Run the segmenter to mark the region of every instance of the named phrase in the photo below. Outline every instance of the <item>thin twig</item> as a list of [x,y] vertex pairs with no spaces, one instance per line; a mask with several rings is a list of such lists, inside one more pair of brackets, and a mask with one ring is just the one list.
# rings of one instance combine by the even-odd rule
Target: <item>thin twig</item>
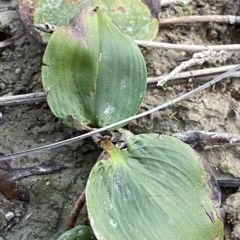
[[214,22],[232,24],[240,24],[240,16],[228,15],[198,15],[194,16],[188,16],[176,17],[165,19],[160,19],[159,21],[159,25],[162,26],[174,24],[182,24],[191,23]]
[[85,196],[85,189],[79,196],[76,202],[75,203],[73,208],[70,214],[67,225],[67,230],[69,230],[73,228],[74,227],[80,212],[84,205],[86,201]]
[[217,179],[218,185],[222,188],[240,188],[240,179]]
[[[225,66],[213,68],[209,68],[197,70],[195,70],[183,72],[169,78],[169,80],[173,80],[180,79],[189,78],[199,76],[203,76],[212,74],[216,74],[218,73],[227,71],[233,67],[238,66],[236,65],[231,65],[229,66]],[[147,79],[147,83],[154,83],[160,81],[164,78],[170,75],[162,75],[164,76],[154,77],[150,77]],[[239,72],[235,72],[228,76],[229,77],[239,77]],[[174,82],[173,83],[174,85]]]
[[15,153],[0,157],[0,161],[8,160],[13,158],[26,156],[31,154],[40,152],[52,149],[72,143],[89,137],[120,125],[126,124],[131,121],[150,114],[170,106],[189,97],[190,96],[211,86],[222,80],[224,78],[228,76],[232,73],[240,69],[240,65],[237,65],[239,66],[233,68],[226,72],[209,82],[183,95],[168,102],[151,109],[147,111],[128,118],[98,129],[92,131],[76,137],[55,143],[36,148],[24,151],[17,153]]
[[[193,78],[191,78],[191,77],[187,79],[187,78],[171,80],[169,80],[167,84],[168,86],[188,84],[189,83],[194,83],[201,84],[209,81],[214,78],[215,78],[220,75],[218,74],[214,74],[210,75],[202,76],[197,76]],[[237,73],[232,74],[228,77],[225,78],[239,78],[240,76],[240,71],[235,72]]]
[[205,150],[215,148],[222,148],[226,147],[239,146],[240,144],[240,134],[222,133],[206,132],[202,131],[196,132],[190,131],[192,132],[186,132],[174,134],[173,137],[175,137],[182,141],[192,145],[194,145],[198,143],[205,145],[204,148]]
[[207,150],[215,148],[222,148],[235,147],[240,146],[240,142],[236,143],[232,143],[226,144],[228,143],[219,145],[213,145],[205,146],[203,147],[205,151],[206,150]]
[[[237,66],[239,65],[228,65],[230,66],[225,66],[213,68],[209,68],[197,70],[188,71],[180,73],[174,76],[169,78],[168,86],[169,85],[179,85],[185,83],[184,81],[180,81],[180,79],[186,79],[194,77],[201,76],[201,78],[196,78],[196,81],[194,80],[191,82],[203,82],[209,81],[209,78],[213,78],[218,76],[204,76],[206,75],[215,74],[227,71],[232,68]],[[8,106],[26,104],[33,104],[46,101],[46,94],[43,92],[39,92],[35,93],[25,94],[16,95],[12,96],[0,97],[0,106]],[[164,76],[155,77],[151,77],[147,78],[147,82],[148,84],[157,82],[168,76],[169,75],[162,75]],[[226,77],[240,77],[240,71],[236,71],[236,72],[230,74]]]
[[36,92],[38,93],[23,94],[19,95],[11,96],[0,97],[0,106],[8,106],[22,104],[31,104],[39,102],[45,102],[46,100],[46,96],[44,92]]
[[12,37],[0,42],[0,48],[3,48],[9,46],[13,44],[24,35],[24,33],[20,33],[22,34],[19,34],[15,36]]
[[[80,195],[75,203],[73,208],[70,214],[67,225],[67,230],[69,230],[73,228],[74,227],[81,210],[85,204],[86,202],[85,193],[86,189],[84,189]],[[97,159],[97,162],[101,160],[108,160],[110,156],[109,155],[104,149],[103,151],[99,156]],[[97,146],[101,146],[101,143],[100,143],[103,139],[101,135],[100,136],[100,140],[97,136],[98,139],[94,139],[95,136],[92,136],[93,141],[99,145]],[[126,133],[124,129],[123,131]],[[128,129],[127,132],[129,132]]]
[[162,86],[172,77],[178,74],[179,72],[188,67],[197,65],[201,65],[205,62],[209,62],[213,63],[217,62],[221,63],[226,61],[228,57],[228,55],[226,51],[220,51],[206,50],[208,51],[204,51],[193,54],[193,57],[190,59],[186,61],[184,61],[172,71],[171,72],[169,75],[162,79],[158,81],[157,86]]
[[9,6],[7,7],[0,7],[0,12],[11,11],[13,11],[17,9],[17,6]]
[[240,44],[221,45],[211,45],[207,46],[203,45],[197,45],[179,44],[175,44],[160,42],[148,41],[134,40],[135,43],[140,46],[145,47],[150,47],[166,49],[182,50],[187,51],[202,51],[209,50],[222,51],[220,50],[229,51],[239,51],[240,49]]
[[[177,3],[177,0],[161,0],[161,6],[167,6],[173,3]],[[190,0],[182,0],[181,2],[185,4],[187,4],[192,1]]]

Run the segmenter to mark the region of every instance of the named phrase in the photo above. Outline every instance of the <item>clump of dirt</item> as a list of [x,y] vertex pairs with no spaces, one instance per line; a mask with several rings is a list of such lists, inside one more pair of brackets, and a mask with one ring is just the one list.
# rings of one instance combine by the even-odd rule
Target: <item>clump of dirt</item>
[[[0,234],[7,239],[56,239],[65,229],[67,220],[75,200],[84,188],[89,172],[101,152],[90,139],[67,146],[14,160],[11,165],[17,168],[33,166],[50,160],[54,160],[66,166],[66,169],[47,175],[32,176],[21,180],[17,183],[26,187],[30,197],[30,202],[26,203],[16,200],[8,200],[0,194]],[[240,123],[239,117],[240,109],[239,99],[240,91],[239,79],[226,79],[212,88],[195,95],[187,100],[178,103],[171,107],[131,122],[127,127],[135,134],[151,132],[171,134],[187,131],[205,131],[239,133]],[[14,95],[32,92],[42,91],[41,78],[41,70],[42,58],[45,46],[41,45],[26,32],[18,16],[16,0],[0,2],[0,9],[9,7],[9,10],[0,11],[0,41],[19,35],[18,39],[13,44],[0,49],[0,96]],[[7,154],[41,146],[79,135],[79,133],[63,125],[61,121],[55,118],[45,102],[32,105],[0,107],[0,152]],[[239,43],[239,27],[218,23],[196,23],[192,24],[161,27],[156,40],[170,43],[211,45]],[[240,3],[236,1],[194,1],[185,6],[176,4],[172,4],[163,8],[160,17],[164,18],[192,14],[198,15],[215,14],[236,15],[240,9]],[[197,150],[203,155],[216,176],[222,179],[240,177],[239,147],[223,148],[204,150],[202,146],[198,146]],[[181,63],[193,57],[191,52],[160,49],[152,48],[142,48],[150,77],[168,73]],[[187,79],[185,84],[173,85],[172,92],[162,88],[157,88],[155,84],[149,85],[145,99],[139,111],[145,111],[189,91],[200,84]],[[223,190],[224,200],[223,205],[226,212],[226,239],[240,239],[239,228],[239,192],[231,195],[235,190],[230,191]],[[234,64],[239,63],[240,53],[230,53],[226,64]],[[88,223],[86,208],[81,213],[78,223]],[[220,63],[206,63],[201,66],[195,66],[194,70],[217,65]]]

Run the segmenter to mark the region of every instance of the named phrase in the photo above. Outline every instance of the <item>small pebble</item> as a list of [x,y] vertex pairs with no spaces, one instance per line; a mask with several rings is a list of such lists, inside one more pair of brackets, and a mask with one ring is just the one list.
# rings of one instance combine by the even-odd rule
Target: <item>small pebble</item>
[[52,210],[58,211],[59,208],[58,205],[54,205],[52,208],[54,209]]
[[16,218],[17,217],[20,217],[22,214],[19,212],[15,213]]
[[6,84],[4,83],[0,83],[0,88],[1,90],[5,90],[6,88]]
[[21,68],[17,68],[15,71],[16,76],[17,75],[20,74],[21,70]]
[[16,55],[19,59],[20,57],[21,59],[22,55],[21,53],[17,53]]
[[1,220],[1,222],[2,226],[6,227],[8,224],[9,223],[5,220]]
[[204,7],[205,6],[205,2],[203,1],[197,1],[197,7]]
[[215,40],[218,36],[218,34],[216,30],[213,29],[209,31],[207,38],[210,40]]
[[157,69],[155,72],[155,75],[158,76],[162,75],[161,70]]
[[6,220],[9,221],[14,217],[14,213],[12,212],[7,212],[5,215]]

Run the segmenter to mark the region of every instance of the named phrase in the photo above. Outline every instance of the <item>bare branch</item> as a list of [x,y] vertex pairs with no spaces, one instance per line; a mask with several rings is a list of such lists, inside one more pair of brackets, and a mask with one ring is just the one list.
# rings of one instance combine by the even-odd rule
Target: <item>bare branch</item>
[[0,42],[0,48],[3,48],[13,44],[17,41],[16,40],[20,39],[24,34],[22,33],[17,35],[13,37],[12,37]]
[[12,96],[0,97],[0,106],[6,106],[22,104],[33,104],[39,102],[45,102],[46,100],[46,96],[44,92],[38,92],[36,93],[24,94]]
[[194,16],[189,16],[175,17],[167,19],[160,19],[159,21],[159,25],[162,26],[174,24],[180,24],[193,23],[212,22],[224,23],[231,24],[240,24],[240,16],[226,15],[228,16],[222,15],[199,15],[201,16],[198,15]]
[[189,51],[202,51],[209,50],[222,51],[220,50],[229,51],[239,51],[240,49],[240,44],[221,45],[211,45],[207,46],[201,45],[196,45],[178,44],[174,44],[161,42],[145,41],[138,40],[134,40],[135,43],[140,46],[145,47],[152,47],[166,49],[182,50]]
[[162,79],[158,81],[157,86],[161,86],[165,84],[169,79],[177,74],[184,69],[185,69],[188,67],[196,65],[201,65],[205,62],[219,62],[221,63],[226,61],[228,57],[228,55],[225,51],[221,51],[219,52],[211,50],[206,50],[208,51],[205,51],[193,54],[193,55],[192,59],[183,62],[172,71],[169,75]]
[[81,210],[85,204],[86,201],[85,196],[85,189],[79,196],[76,202],[75,203],[73,208],[70,214],[67,225],[67,230],[69,230],[73,228],[74,227]]
[[205,150],[215,148],[222,148],[226,147],[239,146],[240,144],[240,135],[238,134],[225,133],[221,133],[207,132],[202,131],[198,132],[186,132],[174,134],[173,136],[184,142],[195,145],[196,143],[200,143],[204,145],[205,145],[204,148]]
[[[197,70],[195,70],[183,72],[169,78],[169,80],[172,80],[188,78],[199,76],[203,76],[212,74],[216,74],[218,73],[227,71],[233,67],[238,66],[236,65],[228,65],[230,66],[225,66],[213,68],[209,68]],[[154,83],[160,81],[164,78],[170,76],[168,75],[163,75],[165,76],[153,77],[149,77],[147,80],[148,83]],[[229,77],[239,77],[240,72],[235,72],[228,76]],[[173,84],[175,84],[173,80],[172,83]]]

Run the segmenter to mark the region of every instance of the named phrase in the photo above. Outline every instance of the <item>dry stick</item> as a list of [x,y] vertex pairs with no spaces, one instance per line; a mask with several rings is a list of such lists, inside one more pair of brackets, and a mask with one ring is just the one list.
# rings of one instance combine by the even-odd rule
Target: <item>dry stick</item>
[[9,46],[13,44],[24,35],[24,33],[20,33],[22,34],[19,34],[13,37],[9,38],[4,41],[1,41],[0,44],[0,48],[3,48]]
[[197,15],[195,16],[190,16],[176,17],[165,19],[160,19],[159,21],[159,25],[162,26],[174,24],[197,23],[202,22],[216,22],[221,23],[236,24],[240,24],[240,16],[228,15],[205,15],[201,16]]
[[182,63],[169,73],[169,75],[162,79],[158,81],[157,86],[162,86],[172,77],[178,74],[179,72],[188,67],[197,65],[201,65],[205,62],[216,62],[218,61],[220,63],[224,62],[227,60],[228,56],[227,52],[222,50],[221,51],[207,50],[208,51],[197,52],[199,53],[194,53],[192,58],[186,61],[180,62]]
[[240,146],[240,142],[236,142],[238,143],[232,143],[226,144],[228,143],[224,144],[218,145],[204,146],[204,150],[207,150],[215,148],[222,148],[233,147]]
[[[173,80],[187,78],[212,74],[214,74],[227,71],[233,67],[238,66],[236,65],[231,65],[229,66],[225,66],[213,68],[209,68],[205,69],[195,70],[183,72],[169,78],[169,80]],[[154,83],[160,81],[169,75],[162,75],[164,76],[155,77],[151,77],[147,78],[147,83]],[[240,72],[235,72],[228,76],[228,77],[237,76],[238,78],[238,73]],[[0,105],[1,103],[1,98],[0,100]]]
[[161,42],[147,41],[138,40],[134,40],[135,43],[140,46],[145,47],[150,47],[166,49],[182,50],[187,51],[201,51],[210,50],[222,51],[220,50],[229,51],[239,51],[240,49],[240,44],[219,45],[211,45],[207,46],[203,45],[197,45],[179,44],[174,44]]
[[204,146],[204,150],[209,149],[223,147],[221,148],[232,146],[239,146],[240,144],[240,136],[239,134],[221,133],[207,132],[201,131],[197,132],[191,131],[190,132],[186,132],[173,134],[173,137],[177,138],[180,140],[189,144],[193,144],[195,145],[197,143],[208,144],[208,146]]
[[[173,3],[176,3],[178,1],[176,0],[161,0],[161,4],[161,6],[168,6]],[[183,4],[187,4],[192,1],[190,0],[183,0],[181,1]],[[159,1],[160,1],[160,0],[157,0]]]
[[240,179],[217,179],[218,185],[222,188],[239,188],[240,186]]
[[[167,85],[171,86],[175,85],[181,85],[191,83],[195,83],[199,84],[210,81],[211,79],[215,78],[220,75],[218,74],[210,74],[212,75],[202,76],[197,76],[193,78],[189,77],[188,79],[186,78],[174,80],[169,80],[167,84]],[[233,74],[226,78],[239,78],[240,76],[240,71],[238,71]],[[154,86],[155,88],[155,85]]]
[[[194,77],[201,76],[201,79],[196,79],[196,82],[205,81],[205,82],[209,80],[209,78],[218,77],[216,76],[209,76],[203,77],[204,75],[215,74],[227,71],[232,68],[237,66],[239,65],[232,65],[228,66],[225,66],[213,68],[209,68],[205,69],[188,71],[177,74],[177,75],[170,78],[168,84],[171,85],[177,85],[182,84],[182,82],[178,80],[182,79]],[[32,104],[40,102],[45,102],[46,100],[46,94],[43,92],[38,92],[36,93],[24,94],[13,96],[0,97],[0,106],[9,106],[23,104]],[[151,77],[147,78],[147,82],[148,84],[157,82],[169,75],[162,75],[164,76],[155,77]],[[230,74],[226,77],[240,77],[240,71],[236,71],[236,72]],[[177,80],[179,81],[174,81]]]
[[[67,230],[69,230],[73,228],[74,227],[81,210],[86,202],[85,193],[86,189],[84,189],[80,195],[75,203],[73,208],[70,214],[67,225]],[[109,157],[105,150],[103,150],[103,151],[99,156],[97,160],[97,162],[101,160],[107,160]],[[95,143],[97,143],[102,140],[102,136],[100,136],[100,140],[101,139],[100,141],[97,135],[97,138],[94,138],[96,135],[92,137],[92,138]],[[99,146],[102,144],[98,144]]]
[[24,94],[13,96],[0,97],[0,106],[8,106],[22,104],[30,104],[40,102],[45,102],[46,100],[46,96],[44,92],[38,92],[36,93]]
[[21,157],[40,152],[52,149],[72,143],[92,136],[98,133],[100,133],[112,128],[117,127],[115,126],[126,124],[131,121],[150,114],[159,110],[163,109],[172,105],[187,98],[192,95],[209,87],[213,85],[237,70],[240,69],[240,65],[237,65],[239,66],[233,68],[214,79],[207,83],[183,95],[168,102],[151,109],[147,111],[128,118],[98,129],[92,131],[73,138],[40,147],[20,152],[7,155],[0,157],[0,161],[3,161],[11,159],[18,157]]
[[67,225],[67,230],[69,230],[73,228],[74,227],[81,210],[83,207],[86,201],[85,196],[85,189],[80,195],[75,203],[73,208],[70,214]]

